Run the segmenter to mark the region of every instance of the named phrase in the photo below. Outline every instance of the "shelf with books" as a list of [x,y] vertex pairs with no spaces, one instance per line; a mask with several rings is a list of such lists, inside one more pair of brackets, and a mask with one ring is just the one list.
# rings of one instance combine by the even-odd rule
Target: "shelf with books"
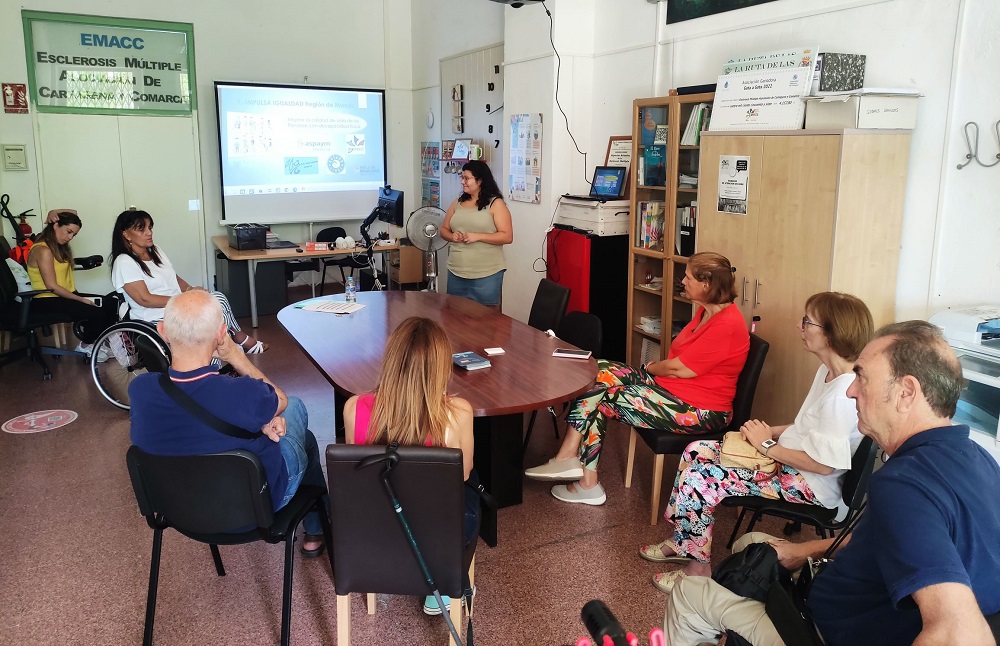
[[[652,335],[640,326],[640,319],[658,315],[663,322],[683,322],[691,318],[693,306],[687,298],[677,295],[675,287],[683,277],[687,257],[694,252],[698,195],[701,132],[707,125],[714,94],[657,97],[633,101],[633,172],[630,194],[630,255],[628,317],[629,328],[627,358],[633,364],[665,357],[668,350],[667,344],[659,343],[660,335]],[[663,221],[658,235],[650,236],[649,204],[656,204],[653,215],[659,220],[661,204]],[[651,284],[646,282],[649,275],[662,279]],[[673,331],[663,331],[663,339],[671,338]]]

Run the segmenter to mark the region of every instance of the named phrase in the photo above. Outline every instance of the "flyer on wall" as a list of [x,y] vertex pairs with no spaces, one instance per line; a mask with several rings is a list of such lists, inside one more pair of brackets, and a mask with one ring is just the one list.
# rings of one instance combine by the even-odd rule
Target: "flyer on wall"
[[721,155],[720,159],[718,197],[718,211],[723,213],[746,214],[747,210],[750,156]]
[[537,114],[519,114],[511,116],[510,134],[509,177],[508,195],[511,200],[540,204],[542,141],[542,113]]

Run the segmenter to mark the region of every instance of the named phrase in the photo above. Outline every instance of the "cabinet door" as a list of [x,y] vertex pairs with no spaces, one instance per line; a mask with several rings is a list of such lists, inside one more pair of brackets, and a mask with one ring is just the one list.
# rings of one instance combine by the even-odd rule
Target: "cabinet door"
[[770,350],[763,369],[755,399],[754,415],[773,425],[793,422],[819,362],[803,349],[800,327],[805,301],[813,294],[829,289],[837,183],[841,137],[833,135],[811,136],[773,136],[764,138],[763,159],[758,222],[755,291],[757,323],[755,332],[770,343]]
[[[699,191],[696,244],[698,252],[713,251],[722,254],[728,258],[736,270],[737,303],[749,325],[752,316],[756,258],[758,254],[757,247],[763,153],[763,138],[759,136],[707,136],[702,136],[701,145]],[[749,157],[749,180],[747,186],[747,212],[742,214],[719,211],[719,187],[720,179],[720,167],[723,156]]]

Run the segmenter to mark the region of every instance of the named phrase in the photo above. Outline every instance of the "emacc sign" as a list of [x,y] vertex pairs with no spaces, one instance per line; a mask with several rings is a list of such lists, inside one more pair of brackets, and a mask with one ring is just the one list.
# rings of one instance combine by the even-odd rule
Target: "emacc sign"
[[32,100],[40,112],[146,113],[163,114],[191,113],[195,106],[195,88],[193,52],[193,31],[190,24],[127,20],[22,11]]

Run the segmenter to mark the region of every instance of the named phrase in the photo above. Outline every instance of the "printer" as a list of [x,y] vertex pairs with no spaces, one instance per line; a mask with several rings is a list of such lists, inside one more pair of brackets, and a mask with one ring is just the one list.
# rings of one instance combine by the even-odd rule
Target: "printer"
[[940,327],[946,340],[953,349],[960,362],[967,384],[960,396],[953,422],[967,424],[972,429],[971,438],[989,451],[995,459],[1000,460],[1000,382],[1000,305],[980,305],[942,311],[930,317],[928,321]]
[[954,347],[963,347],[1000,358],[1000,305],[981,305],[965,308],[944,310],[930,317],[929,322],[941,328],[945,339]]

